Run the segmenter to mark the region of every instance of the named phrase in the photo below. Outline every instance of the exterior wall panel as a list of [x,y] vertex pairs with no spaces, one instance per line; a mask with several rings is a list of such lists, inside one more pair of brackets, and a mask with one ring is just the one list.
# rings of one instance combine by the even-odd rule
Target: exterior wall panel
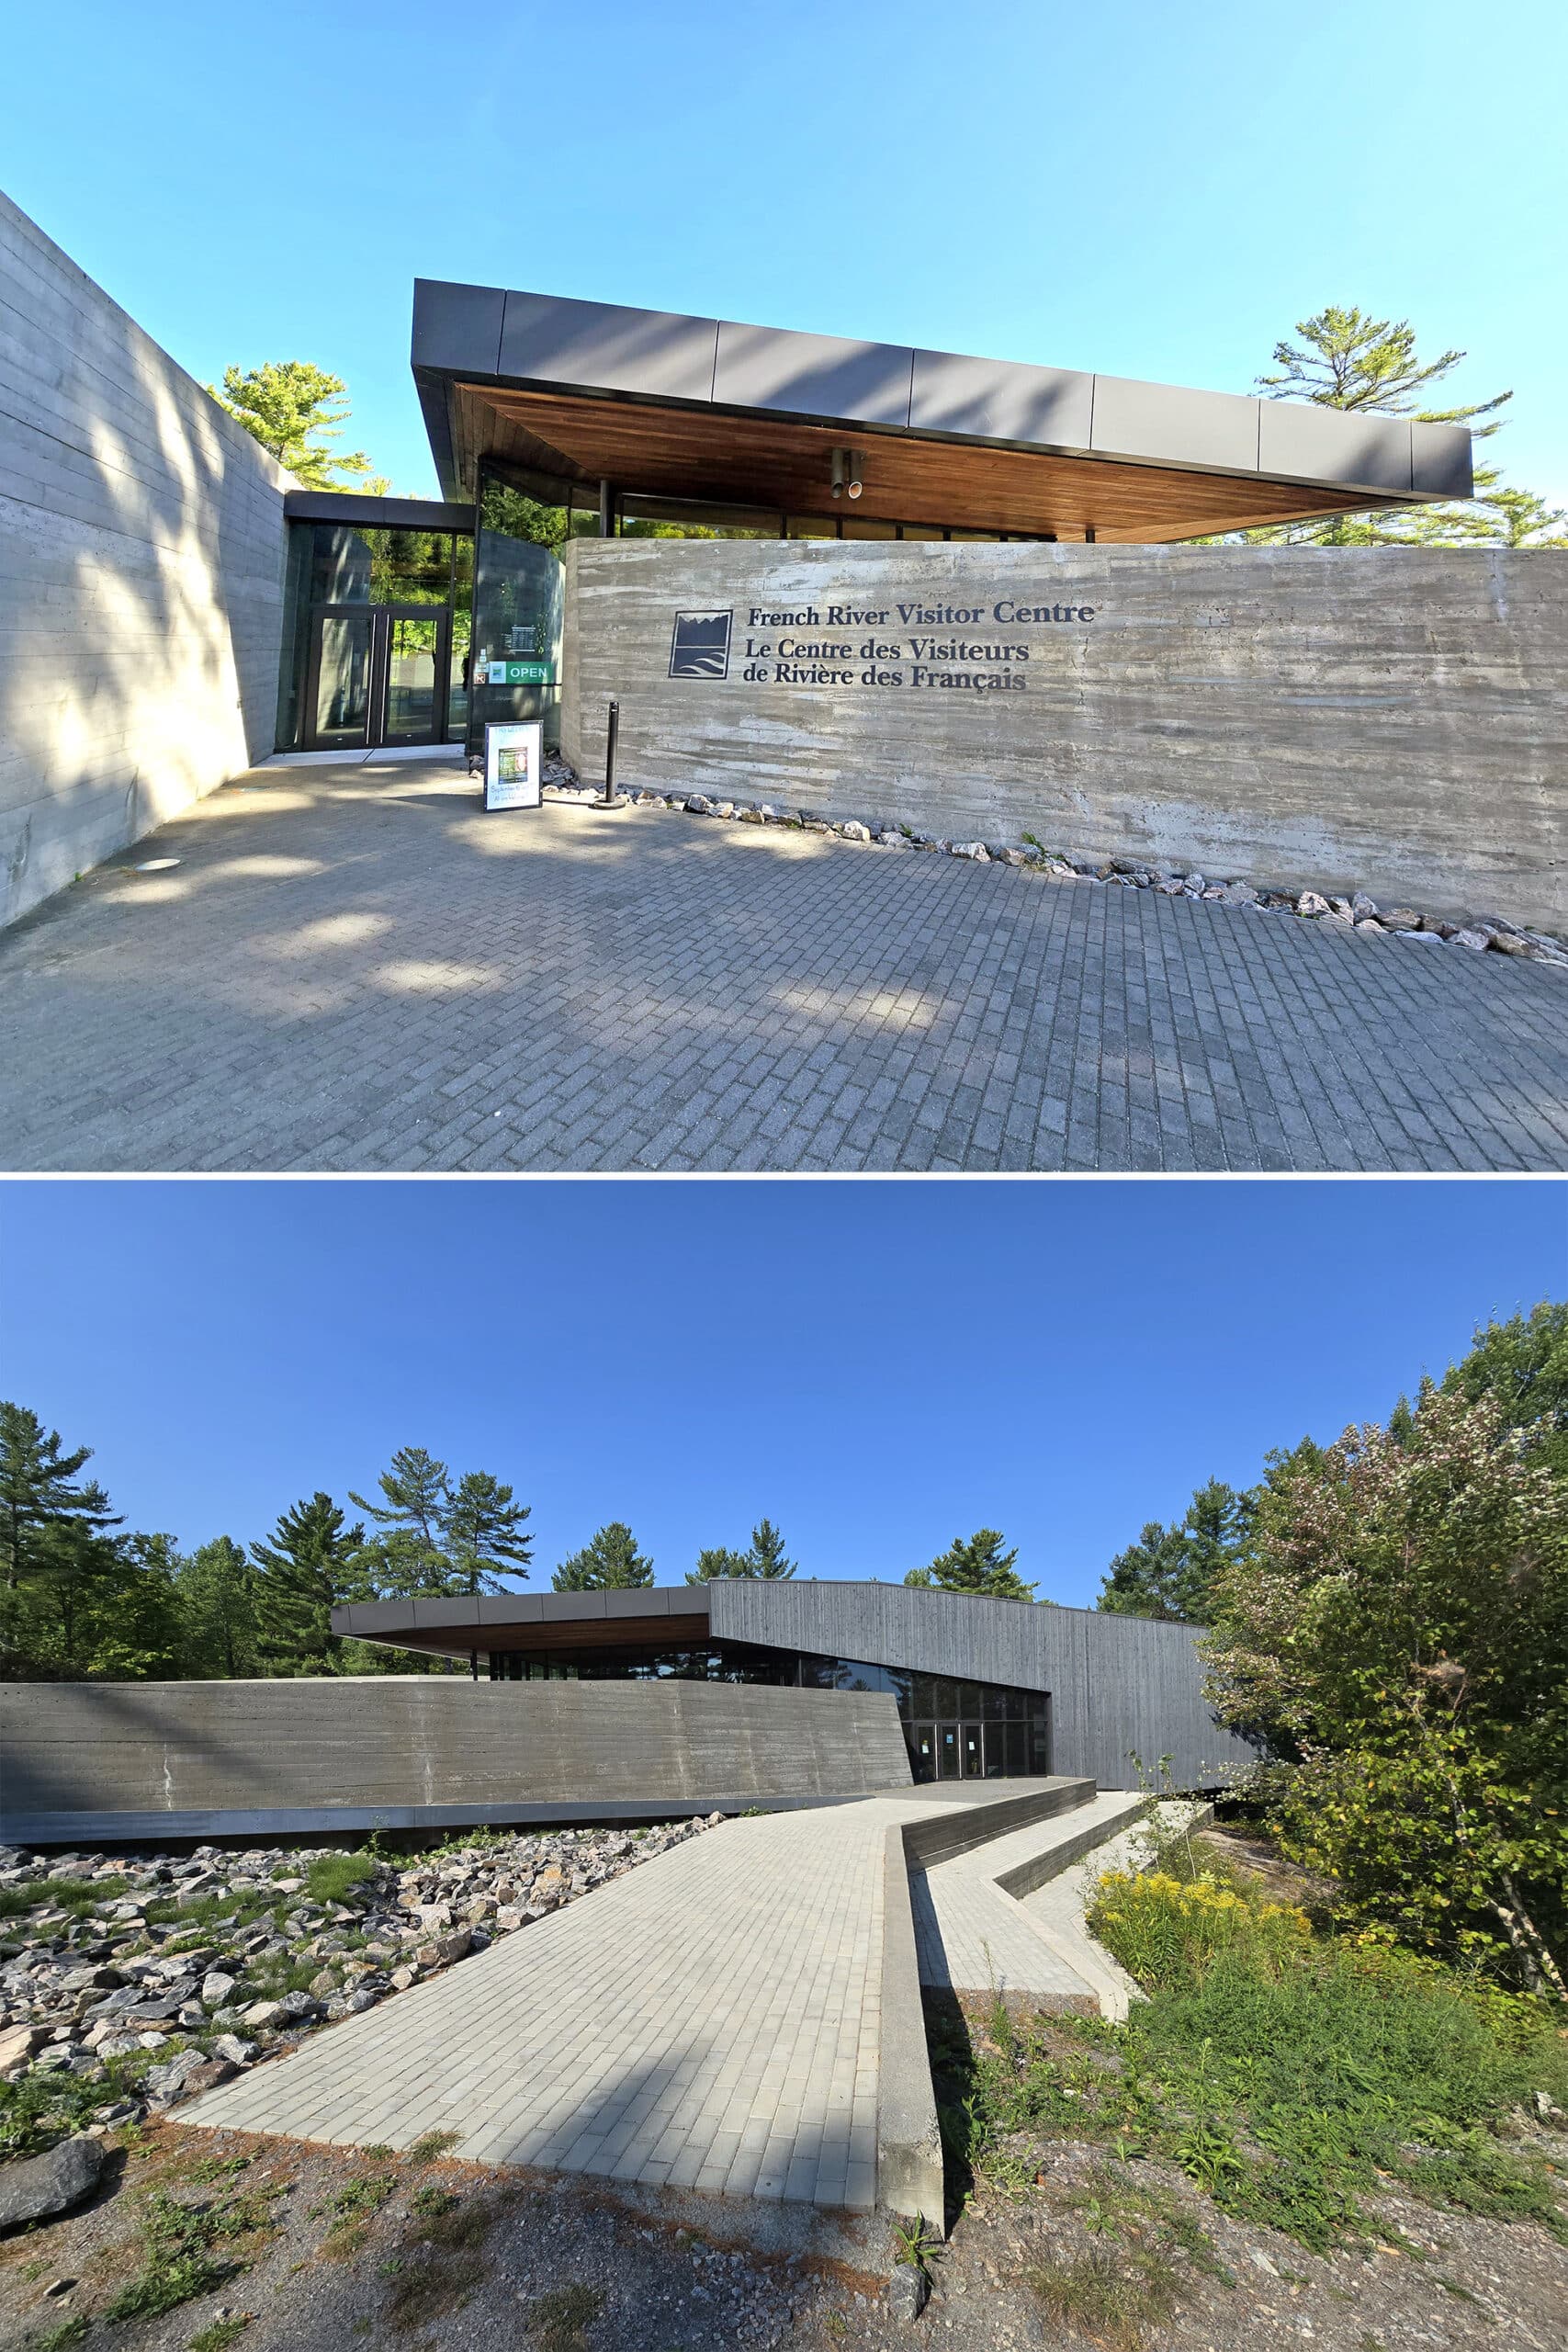
[[[604,712],[610,695],[620,702],[618,777],[624,786],[769,801],[833,818],[898,820],[942,837],[1016,842],[1025,831],[1079,855],[1181,863],[1267,887],[1356,891],[1451,917],[1495,914],[1528,927],[1568,931],[1568,719],[1562,652],[1568,637],[1568,565],[1531,550],[619,540],[570,545],[563,658],[563,749],[586,775],[603,773]],[[978,691],[914,681],[915,642],[1026,645],[1005,689]],[[671,677],[675,615],[731,611],[730,663],[724,678]],[[783,647],[848,646],[825,667],[830,682],[777,676]],[[978,613],[963,629],[904,620],[898,605]],[[1091,610],[1092,618],[1019,624],[996,618],[998,608]],[[1001,674],[997,660],[927,657],[926,671]],[[820,616],[797,628],[753,625],[757,612]],[[886,614],[877,626],[831,623],[835,606]]]
[[0,196],[0,863],[6,885],[0,920],[10,921],[271,750],[281,636],[287,473],[10,201]]
[[1254,1758],[1255,1749],[1215,1722],[1201,1694],[1202,1672],[1193,1629],[1153,1621],[1034,1604],[997,1601],[875,1583],[809,1581],[716,1581],[711,1588],[711,1627],[717,1638],[764,1643],[877,1664],[1048,1691],[1053,1695],[1053,1773],[1093,1777],[1104,1790],[1138,1787],[1137,1758],[1151,1777],[1164,1757],[1179,1787],[1211,1785]]
[[491,1684],[450,1676],[207,1682],[0,1686],[0,1837],[48,1815],[470,1806],[570,1803],[587,1812],[599,1803],[852,1795],[910,1783],[908,1755],[891,1697],[690,1682]]

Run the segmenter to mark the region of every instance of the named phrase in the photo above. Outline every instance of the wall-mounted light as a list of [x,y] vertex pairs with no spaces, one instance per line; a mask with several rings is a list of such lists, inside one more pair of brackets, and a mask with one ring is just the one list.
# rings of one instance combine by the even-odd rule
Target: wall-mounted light
[[862,495],[861,465],[859,453],[851,449],[835,447],[830,453],[830,473],[832,495],[836,498],[846,493],[851,499],[858,499]]

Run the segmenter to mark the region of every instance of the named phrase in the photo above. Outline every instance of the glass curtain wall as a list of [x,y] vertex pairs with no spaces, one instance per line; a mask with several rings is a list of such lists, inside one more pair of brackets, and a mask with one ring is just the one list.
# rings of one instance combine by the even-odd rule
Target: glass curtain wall
[[[286,752],[311,743],[365,742],[371,719],[387,740],[462,741],[467,716],[465,686],[472,598],[472,541],[457,533],[309,522],[289,527],[285,587],[285,633],[276,747]],[[386,652],[378,713],[370,711],[372,638],[378,627],[385,630]]]
[[1050,1697],[1043,1692],[749,1644],[707,1644],[491,1654],[489,1671],[492,1680],[596,1679],[694,1679],[886,1692],[896,1702],[916,1780],[1045,1776],[1051,1770]]
[[[560,646],[563,606],[561,552],[568,538],[581,533],[591,518],[572,503],[581,489],[566,481],[487,461],[480,469],[474,563],[473,610],[468,738],[470,752],[482,745],[486,723],[540,718],[547,746],[558,747]],[[591,521],[597,531],[596,505]]]

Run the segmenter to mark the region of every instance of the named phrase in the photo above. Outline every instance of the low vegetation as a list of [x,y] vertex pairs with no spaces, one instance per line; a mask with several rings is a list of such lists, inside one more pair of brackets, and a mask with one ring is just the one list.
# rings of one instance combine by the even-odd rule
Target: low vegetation
[[149,2191],[142,2209],[142,2267],[105,2308],[104,2318],[112,2321],[152,2318],[215,2289],[246,2267],[239,2244],[267,2232],[273,2224],[266,2194],[232,2188],[226,2193],[188,2202],[161,2188]]
[[[1122,2163],[1155,2157],[1178,2165],[1228,2214],[1280,2230],[1314,2250],[1388,2231],[1370,2209],[1380,2189],[1397,2183],[1432,2203],[1505,2220],[1533,2220],[1568,2243],[1560,2171],[1519,2137],[1516,2112],[1568,2102],[1568,2039],[1552,2007],[1377,1937],[1316,1931],[1302,1910],[1260,1897],[1197,1850],[1141,1879],[1113,1873],[1101,1881],[1089,1917],[1096,1933],[1149,1992],[1122,2026],[1052,2017],[1017,2027],[998,2007],[988,2046],[945,2052],[955,2089],[942,2117],[949,2146],[974,2179],[1007,2191],[1032,2180],[1032,2144],[1056,2137],[1103,2141]],[[1072,2300],[1106,2285],[1092,2263],[1040,2286],[1047,2303],[1068,2320]],[[1134,2267],[1154,2304],[1170,2246],[1147,2227]]]

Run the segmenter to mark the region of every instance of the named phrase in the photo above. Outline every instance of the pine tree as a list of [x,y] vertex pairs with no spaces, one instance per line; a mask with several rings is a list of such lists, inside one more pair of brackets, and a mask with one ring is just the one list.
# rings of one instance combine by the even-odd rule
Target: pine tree
[[955,1538],[952,1545],[926,1567],[910,1570],[903,1580],[907,1586],[1015,1600],[1033,1600],[1033,1589],[1016,1574],[1017,1549],[1004,1550],[1005,1537],[998,1531],[982,1528],[968,1539]]
[[771,1580],[794,1578],[797,1564],[786,1558],[782,1532],[765,1516],[752,1530],[750,1557],[751,1563],[749,1573],[760,1578]]
[[[1274,346],[1274,370],[1258,376],[1254,388],[1269,398],[1295,400],[1353,413],[1410,416],[1416,423],[1467,424],[1477,440],[1492,436],[1505,421],[1495,413],[1513,397],[1507,390],[1484,401],[1438,407],[1421,401],[1466,358],[1463,351],[1451,347],[1429,358],[1421,356],[1409,321],[1377,320],[1358,308],[1331,305],[1294,327],[1299,341],[1282,340]],[[1472,499],[1348,513],[1247,530],[1234,536],[1251,544],[1361,546],[1474,544],[1568,548],[1560,527],[1568,518],[1532,493],[1506,486],[1498,467],[1476,466]]]
[[378,1482],[382,1499],[378,1503],[351,1490],[350,1500],[375,1521],[378,1532],[368,1537],[360,1566],[369,1586],[385,1598],[504,1592],[507,1576],[526,1576],[533,1543],[524,1527],[531,1508],[515,1502],[514,1490],[487,1472],[466,1473],[454,1490],[447,1464],[420,1447],[400,1447]]
[[476,1471],[465,1474],[446,1505],[441,1519],[441,1531],[452,1574],[446,1589],[471,1594],[506,1590],[506,1577],[526,1577],[532,1556],[532,1536],[524,1532],[524,1523],[531,1515],[530,1507],[515,1503],[513,1487],[499,1482],[491,1473]]
[[747,1577],[752,1573],[749,1555],[724,1547],[714,1547],[699,1551],[695,1569],[686,1574],[685,1582],[694,1585],[722,1579]]
[[1183,1521],[1168,1527],[1157,1522],[1146,1522],[1137,1542],[1113,1558],[1096,1605],[1100,1611],[1206,1625],[1216,1578],[1237,1556],[1247,1521],[1248,1508],[1244,1498],[1223,1481],[1211,1480],[1195,1491]]
[[46,1432],[36,1413],[12,1402],[0,1402],[0,1665],[8,1673],[34,1670],[59,1631],[58,1609],[49,1605],[67,1586],[74,1591],[85,1577],[100,1572],[105,1562],[98,1540],[120,1522],[100,1487],[79,1483],[77,1475],[93,1455],[88,1446],[66,1452],[57,1430]]
[[345,1526],[344,1514],[328,1494],[319,1490],[280,1515],[269,1543],[251,1544],[251,1558],[261,1572],[256,1589],[257,1652],[267,1673],[291,1675],[336,1672],[341,1643],[331,1628],[331,1609],[364,1590],[358,1566],[364,1548],[363,1525]]
[[638,1553],[629,1525],[618,1521],[601,1526],[585,1547],[560,1563],[551,1581],[556,1591],[572,1591],[644,1587],[653,1583],[652,1559]]
[[684,1581],[691,1585],[720,1579],[747,1578],[779,1580],[795,1577],[797,1564],[787,1557],[781,1531],[765,1516],[752,1528],[750,1546],[745,1553],[720,1546],[700,1551],[695,1570],[688,1573]]
[[373,492],[378,478],[371,478],[370,461],[362,450],[337,456],[329,446],[342,437],[342,427],[350,413],[344,381],[308,362],[266,362],[246,372],[232,365],[224,370],[222,389],[207,387],[220,405],[306,487],[318,489],[350,488]]
[[256,1645],[256,1572],[242,1546],[224,1534],[201,1546],[175,1566],[175,1586],[183,1618],[186,1673],[198,1678],[244,1679],[255,1676],[261,1668]]

